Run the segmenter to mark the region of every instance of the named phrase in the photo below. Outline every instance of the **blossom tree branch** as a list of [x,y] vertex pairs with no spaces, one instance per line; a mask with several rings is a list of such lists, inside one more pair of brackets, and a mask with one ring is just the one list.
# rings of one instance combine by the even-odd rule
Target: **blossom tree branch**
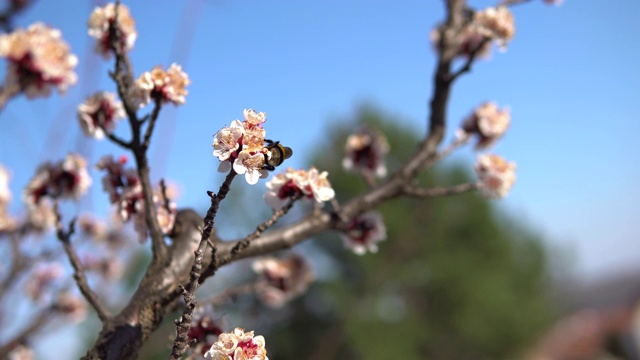
[[[434,78],[434,90],[430,103],[430,115],[428,121],[428,131],[418,150],[407,163],[394,173],[386,180],[363,194],[343,204],[340,209],[330,213],[323,211],[316,214],[312,214],[301,220],[284,228],[271,231],[254,240],[251,246],[235,256],[236,259],[263,255],[272,252],[288,248],[308,238],[327,230],[339,228],[341,223],[377,206],[386,201],[404,195],[404,190],[418,174],[433,165],[439,158],[437,149],[443,139],[446,127],[446,110],[452,86],[451,73],[452,63],[456,53],[456,41],[455,36],[465,24],[465,18],[466,0],[447,0],[447,19],[445,23],[440,41],[442,50],[438,53],[438,61]],[[219,244],[217,251],[217,258],[220,262],[228,257],[241,240]],[[444,155],[448,154],[449,150],[445,150]]]
[[[172,350],[171,359],[176,360],[180,358],[188,348],[188,333],[191,326],[192,317],[196,304],[195,297],[200,284],[203,257],[204,251],[209,243],[208,241],[213,230],[214,221],[221,202],[226,196],[230,190],[232,181],[237,174],[232,168],[220,188],[217,194],[209,193],[211,200],[211,204],[204,219],[204,226],[201,239],[198,248],[195,252],[195,257],[190,274],[190,280],[186,287],[180,285],[186,306],[181,317],[176,322],[176,336]],[[211,276],[217,269],[217,264],[214,260],[211,266],[213,269]],[[216,249],[214,246],[211,258],[215,259],[215,253]]]
[[78,287],[85,298],[89,302],[96,312],[100,320],[104,323],[109,317],[108,312],[97,296],[91,289],[88,283],[81,261],[70,242],[71,237],[75,231],[75,218],[71,221],[67,229],[65,230],[62,224],[60,214],[56,206],[55,212],[57,221],[56,219],[57,236],[63,245],[65,251],[74,270],[74,278]]
[[422,198],[444,196],[455,195],[476,190],[479,188],[479,182],[469,182],[449,187],[425,188],[410,186],[405,187],[404,192],[408,195],[414,197],[418,197]]
[[155,207],[153,205],[153,192],[150,180],[147,155],[147,151],[155,122],[160,110],[160,104],[157,100],[143,140],[141,140],[141,122],[137,116],[136,106],[131,96],[133,84],[133,70],[128,56],[121,45],[122,33],[118,23],[118,10],[120,2],[116,1],[114,24],[110,28],[110,45],[116,59],[115,70],[110,75],[116,83],[119,95],[128,118],[132,134],[132,139],[129,144],[135,158],[139,177],[141,182],[144,201],[144,207],[147,226],[150,232],[152,243],[153,261],[160,263],[167,255],[167,250],[164,241],[164,235],[157,220]]
[[464,74],[470,72],[473,64],[477,57],[481,52],[484,47],[489,43],[490,43],[491,39],[486,36],[471,52],[468,57],[464,65],[459,69],[450,75],[450,81],[455,81],[459,77]]
[[[389,200],[403,196],[427,197],[460,193],[477,189],[476,183],[458,185],[451,188],[420,189],[412,186],[418,176],[464,143],[462,138],[438,152],[446,131],[448,103],[454,80],[468,70],[452,72],[452,64],[459,52],[459,35],[469,21],[466,0],[446,0],[447,19],[440,30],[438,59],[433,79],[433,92],[430,99],[426,133],[412,157],[390,176],[357,197],[344,201],[341,206],[331,209],[318,209],[297,222],[278,229],[268,229],[281,215],[277,212],[248,237],[229,242],[211,241],[215,216],[222,201],[229,191],[236,171],[231,170],[217,194],[209,193],[211,204],[204,219],[204,227],[196,252],[171,253],[167,255],[161,232],[153,226],[158,226],[152,201],[146,152],[157,115],[150,114],[147,130],[143,137],[141,127],[147,121],[137,119],[135,103],[129,98],[133,85],[132,71],[127,56],[113,41],[112,45],[116,56],[116,69],[112,75],[117,84],[132,130],[131,144],[144,192],[147,225],[151,231],[154,257],[130,302],[120,313],[106,320],[95,344],[85,358],[108,358],[131,359],[136,357],[141,346],[171,309],[175,309],[181,294],[187,304],[181,316],[176,322],[176,336],[173,346],[171,359],[179,359],[189,347],[189,331],[196,302],[195,298],[199,285],[205,280],[213,276],[220,267],[244,258],[263,255],[293,246],[313,236],[329,230],[343,230],[345,223]],[[246,130],[239,121],[217,136],[230,138],[232,143],[237,142],[240,131]],[[189,260],[190,274],[177,276],[171,265]],[[234,148],[223,158],[226,162],[232,155],[239,163],[242,149]],[[260,128],[261,120],[254,112],[250,129]],[[218,151],[222,155],[226,150],[214,141],[214,156]],[[247,169],[246,175],[247,181],[256,179],[255,174]],[[286,212],[293,204],[292,200],[281,212]],[[152,112],[159,111],[158,103]],[[205,252],[209,244],[211,251]]]
[[228,258],[221,259],[217,264],[222,265],[231,262],[241,252],[249,246],[251,242],[261,236],[264,232],[275,224],[279,219],[290,211],[296,201],[300,199],[302,195],[298,195],[293,197],[281,208],[275,211],[269,219],[257,226],[256,230],[244,239],[237,242],[231,250]]

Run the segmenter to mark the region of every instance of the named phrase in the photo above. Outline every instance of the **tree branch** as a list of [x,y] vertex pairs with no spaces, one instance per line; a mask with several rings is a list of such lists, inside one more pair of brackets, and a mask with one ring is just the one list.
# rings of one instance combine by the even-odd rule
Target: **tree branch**
[[[218,211],[220,203],[226,196],[230,190],[231,183],[237,174],[232,168],[220,188],[217,194],[209,193],[211,200],[211,204],[204,219],[204,227],[198,248],[195,252],[195,258],[190,275],[190,280],[186,287],[180,285],[186,305],[182,315],[179,319],[175,321],[176,327],[176,335],[170,359],[175,360],[179,359],[189,347],[188,338],[188,334],[191,327],[193,311],[196,305],[195,297],[200,284],[199,280],[201,275],[203,257],[204,251],[209,243],[208,240],[212,233],[216,215]],[[213,269],[212,276],[217,269],[217,264],[215,261],[215,252],[216,248],[213,248],[212,263],[211,265]]]
[[409,185],[404,188],[404,193],[411,196],[424,198],[431,197],[454,195],[472,191],[477,190],[480,184],[476,182],[472,182],[470,183],[465,183],[449,187],[427,188],[427,189]]
[[256,239],[265,231],[274,225],[279,219],[290,211],[296,201],[300,199],[303,195],[299,194],[290,199],[281,209],[276,210],[270,218],[261,224],[257,226],[256,230],[245,238],[235,243],[227,257],[220,259],[216,264],[218,267],[234,260],[238,255],[240,253],[248,247],[252,241]]
[[160,100],[156,99],[154,101],[154,107],[145,133],[143,142],[142,143],[142,147],[146,153],[146,151],[150,145],[150,141],[155,125],[157,119],[162,106]]
[[96,294],[91,289],[88,283],[81,261],[71,244],[70,239],[75,230],[75,219],[72,220],[69,225],[68,230],[65,230],[62,224],[61,217],[56,204],[55,209],[56,219],[57,237],[62,243],[65,251],[74,270],[74,279],[79,289],[86,299],[96,312],[100,320],[103,322],[107,321],[109,317],[107,310],[102,304]]

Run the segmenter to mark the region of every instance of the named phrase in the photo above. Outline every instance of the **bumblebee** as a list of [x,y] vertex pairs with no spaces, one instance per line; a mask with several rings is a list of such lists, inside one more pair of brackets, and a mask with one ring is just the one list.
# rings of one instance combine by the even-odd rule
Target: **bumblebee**
[[270,158],[266,153],[265,156],[265,162],[262,168],[269,171],[274,171],[276,167],[282,164],[284,160],[289,158],[292,156],[293,152],[291,148],[282,145],[279,141],[265,140],[266,144],[266,149],[270,152],[271,156]]

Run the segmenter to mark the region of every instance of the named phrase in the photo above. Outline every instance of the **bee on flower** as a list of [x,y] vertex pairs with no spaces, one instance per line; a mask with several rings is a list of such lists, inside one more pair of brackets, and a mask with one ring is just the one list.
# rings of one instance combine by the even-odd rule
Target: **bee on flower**
[[266,131],[262,125],[267,120],[265,112],[257,112],[252,109],[245,109],[243,113],[244,121],[234,120],[229,127],[225,127],[214,135],[213,146],[213,155],[221,161],[218,172],[227,172],[232,169],[239,174],[244,174],[247,182],[252,185],[257,183],[258,179],[268,177],[268,170],[273,170],[292,154],[291,149],[273,141],[265,139]]

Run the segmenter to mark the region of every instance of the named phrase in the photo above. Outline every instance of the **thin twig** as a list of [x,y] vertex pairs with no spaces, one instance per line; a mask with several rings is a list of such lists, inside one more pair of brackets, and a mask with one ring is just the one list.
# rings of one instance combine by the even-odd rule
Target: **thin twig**
[[449,80],[451,82],[453,82],[459,77],[463,74],[471,71],[473,63],[481,51],[484,46],[492,40],[488,37],[485,37],[471,52],[467,58],[466,62],[462,67],[450,75]]
[[106,135],[108,139],[122,147],[126,149],[130,149],[133,147],[132,146],[131,142],[127,142],[120,138],[114,134],[103,129],[103,130]]
[[24,11],[27,7],[33,3],[33,1],[25,1],[21,2],[15,1],[8,1],[9,5],[5,10],[0,13],[0,28],[5,32],[11,32],[13,29],[13,20],[16,15]]
[[[176,338],[175,338],[170,359],[175,360],[180,359],[189,347],[188,338],[188,334],[191,327],[192,318],[196,303],[195,299],[200,282],[204,250],[210,242],[208,241],[213,231],[214,221],[221,202],[226,196],[230,190],[231,184],[237,173],[232,169],[221,186],[217,194],[208,191],[211,200],[211,204],[204,219],[204,226],[201,239],[198,248],[195,252],[195,259],[190,274],[190,280],[186,287],[180,285],[185,302],[185,308],[181,317],[175,321],[176,327]],[[213,247],[212,261],[213,273],[217,268],[215,247]]]
[[146,151],[150,144],[150,140],[158,117],[162,106],[160,99],[154,99],[154,106],[144,137],[142,144],[142,148]]
[[97,296],[91,289],[88,283],[81,261],[70,242],[71,237],[75,231],[75,219],[71,220],[67,230],[65,230],[61,220],[61,216],[56,203],[55,207],[56,221],[57,237],[60,240],[74,270],[74,279],[79,289],[89,303],[95,310],[99,318],[102,322],[106,322],[109,318],[108,312],[102,304]]
[[476,190],[480,187],[478,182],[472,182],[470,183],[465,183],[457,185],[450,187],[426,188],[422,188],[415,186],[406,186],[404,189],[404,193],[413,197],[423,197],[421,198],[454,195],[468,192]]
[[256,227],[256,230],[249,235],[245,238],[237,242],[233,247],[231,251],[228,259],[223,259],[219,262],[223,264],[234,259],[238,254],[249,246],[251,242],[257,238],[265,231],[275,224],[281,217],[288,213],[293,206],[296,201],[300,199],[302,195],[298,194],[290,199],[283,207],[275,211],[271,217],[267,220]]
[[532,0],[504,0],[498,5],[507,6],[512,6],[524,4],[529,2]]

